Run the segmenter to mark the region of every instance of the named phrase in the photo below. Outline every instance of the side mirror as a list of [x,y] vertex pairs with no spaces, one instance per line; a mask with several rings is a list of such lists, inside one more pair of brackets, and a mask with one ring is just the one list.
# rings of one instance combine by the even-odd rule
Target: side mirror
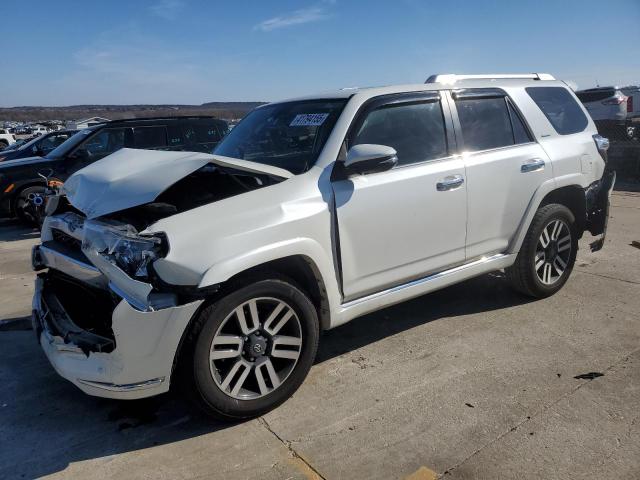
[[360,144],[354,146],[349,149],[344,165],[349,172],[361,173],[373,173],[385,171],[394,167],[398,161],[396,149],[388,146],[375,144]]

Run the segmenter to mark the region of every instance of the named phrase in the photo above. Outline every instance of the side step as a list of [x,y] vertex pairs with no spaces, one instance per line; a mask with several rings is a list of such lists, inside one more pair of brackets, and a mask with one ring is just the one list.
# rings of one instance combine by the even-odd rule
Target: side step
[[473,277],[511,266],[515,260],[517,254],[498,254],[482,258],[460,266],[378,292],[342,304],[335,323],[331,326],[343,324],[352,319],[371,312],[451,285]]

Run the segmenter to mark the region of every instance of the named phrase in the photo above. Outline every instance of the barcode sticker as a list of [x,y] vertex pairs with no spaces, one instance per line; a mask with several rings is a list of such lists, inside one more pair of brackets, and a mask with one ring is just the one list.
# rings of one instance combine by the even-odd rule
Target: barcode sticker
[[320,126],[325,121],[329,114],[327,113],[314,113],[310,114],[297,114],[294,118],[289,125],[293,127],[298,126]]

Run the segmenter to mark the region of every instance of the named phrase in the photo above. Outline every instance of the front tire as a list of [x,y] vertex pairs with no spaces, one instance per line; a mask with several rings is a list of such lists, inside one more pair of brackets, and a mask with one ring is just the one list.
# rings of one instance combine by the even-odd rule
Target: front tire
[[315,307],[306,295],[287,280],[274,278],[254,282],[231,293],[201,311],[189,334],[183,372],[198,405],[211,415],[226,420],[238,420],[252,418],[263,414],[277,407],[291,396],[302,383],[314,361],[319,341],[319,323]]
[[41,186],[31,186],[33,187],[28,187],[19,192],[15,202],[14,211],[19,220],[27,224],[39,226],[42,222],[42,211],[38,207],[37,208],[29,198],[32,195],[43,197],[45,193],[45,187]]
[[552,295],[561,289],[569,277],[573,268],[578,248],[578,234],[573,213],[565,205],[555,204],[549,204],[541,208],[536,212],[515,262],[512,266],[505,269],[506,276],[514,289],[526,295],[537,298],[544,298]]

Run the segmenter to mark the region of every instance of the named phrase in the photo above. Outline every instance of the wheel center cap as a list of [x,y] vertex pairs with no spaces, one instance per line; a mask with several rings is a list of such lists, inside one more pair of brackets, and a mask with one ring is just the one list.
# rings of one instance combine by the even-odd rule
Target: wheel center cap
[[248,339],[245,343],[245,354],[250,357],[260,357],[265,355],[267,351],[267,339],[259,334],[255,333],[255,334],[250,335]]

